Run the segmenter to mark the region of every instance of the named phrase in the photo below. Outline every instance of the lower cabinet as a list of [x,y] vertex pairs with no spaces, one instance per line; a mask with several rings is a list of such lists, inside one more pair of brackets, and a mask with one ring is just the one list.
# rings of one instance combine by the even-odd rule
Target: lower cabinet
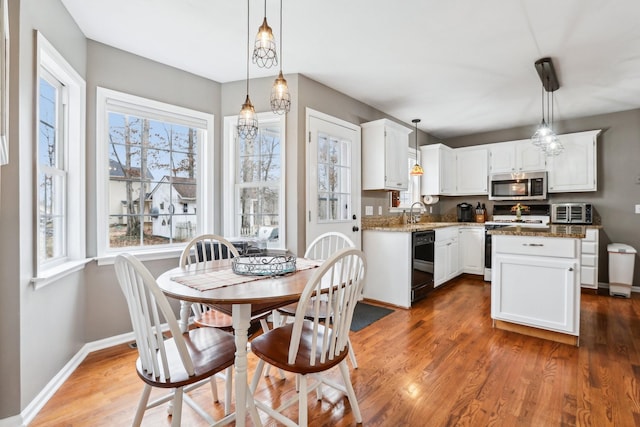
[[484,243],[485,233],[484,226],[464,226],[459,228],[459,258],[460,268],[462,273],[483,275],[484,271]]
[[371,230],[364,230],[363,235],[363,250],[367,259],[367,269],[363,293],[365,298],[407,308],[411,308],[411,262],[412,236],[410,232],[394,232]]
[[461,273],[461,269],[459,259],[459,250],[458,227],[448,227],[440,229],[436,229],[436,239],[434,247],[434,287],[437,287],[457,276]]
[[598,261],[599,239],[599,230],[594,228],[590,228],[586,230],[586,237],[581,240],[581,285],[583,288],[594,289],[598,289]]
[[491,310],[492,318],[524,325],[578,336],[580,318],[579,254],[580,243],[578,239],[521,237],[493,235],[492,239],[493,253],[492,261]]

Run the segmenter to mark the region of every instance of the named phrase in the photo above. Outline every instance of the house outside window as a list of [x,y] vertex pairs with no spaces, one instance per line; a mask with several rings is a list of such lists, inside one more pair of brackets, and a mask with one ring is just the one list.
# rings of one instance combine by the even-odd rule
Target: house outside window
[[213,115],[203,113],[122,93],[98,88],[98,129],[97,140],[100,148],[97,161],[99,174],[98,187],[99,198],[98,255],[106,259],[124,250],[150,254],[150,258],[162,251],[173,253],[196,235],[212,228],[211,210],[213,181],[211,167],[212,161]]
[[36,288],[52,282],[63,275],[80,268],[87,262],[85,258],[85,139],[85,82],[73,68],[38,31],[36,38],[37,52],[36,97],[37,101],[36,120],[36,145],[37,167],[34,181],[37,207],[35,211],[37,264],[35,276],[32,280]]
[[266,240],[267,248],[285,248],[284,227],[285,138],[284,140],[285,117],[270,113],[259,114],[259,131],[257,137],[251,142],[237,136],[236,127],[236,117],[225,117],[225,180],[224,191],[225,203],[224,235],[249,239]]

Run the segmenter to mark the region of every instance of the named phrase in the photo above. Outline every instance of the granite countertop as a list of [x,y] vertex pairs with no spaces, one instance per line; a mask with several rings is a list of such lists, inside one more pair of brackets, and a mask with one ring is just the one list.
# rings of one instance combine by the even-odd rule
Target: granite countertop
[[361,230],[370,230],[394,232],[405,232],[424,231],[453,226],[463,226],[470,227],[474,226],[479,227],[484,227],[484,223],[466,222],[420,222],[413,224],[400,224],[378,225],[363,225]]
[[573,225],[558,224],[549,224],[549,226],[543,228],[539,227],[511,226],[488,231],[488,234],[493,235],[531,236],[544,237],[577,238],[582,238],[586,237],[586,230],[589,228],[601,228],[601,226]]

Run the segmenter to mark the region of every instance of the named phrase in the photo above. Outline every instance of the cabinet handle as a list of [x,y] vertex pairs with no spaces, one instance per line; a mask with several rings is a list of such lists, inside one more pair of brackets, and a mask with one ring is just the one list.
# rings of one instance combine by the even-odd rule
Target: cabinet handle
[[528,243],[523,243],[523,246],[536,247],[542,247],[545,245],[543,244],[538,244],[534,243],[526,244]]
[[571,272],[575,270],[574,269],[570,267],[570,268],[567,270]]

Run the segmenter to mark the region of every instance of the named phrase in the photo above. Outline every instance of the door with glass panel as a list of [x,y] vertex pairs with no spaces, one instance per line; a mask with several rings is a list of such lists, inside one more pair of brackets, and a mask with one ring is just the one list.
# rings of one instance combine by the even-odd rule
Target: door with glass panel
[[306,244],[309,244],[316,237],[326,232],[333,231],[341,232],[350,238],[359,249],[361,245],[361,138],[360,127],[333,117],[308,109],[307,114],[307,210]]

